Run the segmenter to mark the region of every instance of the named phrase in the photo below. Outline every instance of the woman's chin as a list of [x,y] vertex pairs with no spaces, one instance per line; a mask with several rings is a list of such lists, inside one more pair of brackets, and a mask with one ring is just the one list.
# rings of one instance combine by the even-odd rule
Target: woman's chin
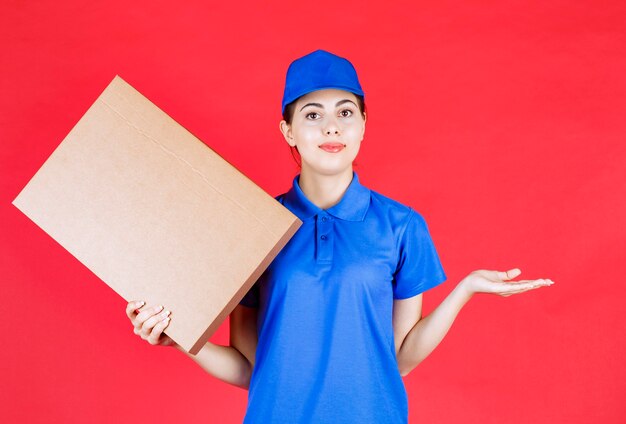
[[352,162],[348,163],[326,163],[306,164],[304,161],[302,164],[302,171],[309,174],[314,174],[326,176],[337,176],[352,172]]

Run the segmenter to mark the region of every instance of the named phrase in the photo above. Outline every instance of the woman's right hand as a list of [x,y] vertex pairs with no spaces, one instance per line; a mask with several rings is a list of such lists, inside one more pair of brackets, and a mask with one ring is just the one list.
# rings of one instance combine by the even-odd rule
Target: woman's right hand
[[134,328],[134,333],[150,343],[152,345],[171,346],[176,344],[170,337],[162,333],[169,324],[170,320],[169,316],[170,312],[164,309],[163,306],[153,306],[149,307],[142,301],[130,301],[126,308],[126,313]]

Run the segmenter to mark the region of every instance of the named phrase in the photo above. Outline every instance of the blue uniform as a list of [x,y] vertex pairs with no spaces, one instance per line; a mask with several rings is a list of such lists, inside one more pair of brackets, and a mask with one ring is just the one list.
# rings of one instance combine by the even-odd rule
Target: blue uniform
[[255,363],[250,383],[245,423],[406,423],[408,419],[408,403],[405,388],[397,366],[392,321],[393,299],[410,298],[443,282],[446,278],[424,220],[415,210],[368,189],[360,183],[356,172],[341,202],[328,209],[321,209],[308,200],[298,185],[299,176],[295,176],[292,188],[276,199],[304,222],[240,303],[247,307],[258,307],[258,341]]

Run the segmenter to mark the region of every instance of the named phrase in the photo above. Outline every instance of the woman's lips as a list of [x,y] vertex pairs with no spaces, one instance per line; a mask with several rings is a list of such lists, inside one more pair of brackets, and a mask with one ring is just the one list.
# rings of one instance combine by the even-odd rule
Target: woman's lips
[[332,153],[336,153],[344,149],[345,145],[341,143],[325,143],[319,146],[319,147],[325,151],[328,152]]

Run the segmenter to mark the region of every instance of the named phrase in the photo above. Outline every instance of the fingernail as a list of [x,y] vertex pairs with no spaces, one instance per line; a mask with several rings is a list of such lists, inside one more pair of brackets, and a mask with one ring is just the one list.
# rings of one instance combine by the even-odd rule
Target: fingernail
[[144,301],[140,301],[138,302],[136,307],[139,308],[140,308],[145,305],[145,302]]

